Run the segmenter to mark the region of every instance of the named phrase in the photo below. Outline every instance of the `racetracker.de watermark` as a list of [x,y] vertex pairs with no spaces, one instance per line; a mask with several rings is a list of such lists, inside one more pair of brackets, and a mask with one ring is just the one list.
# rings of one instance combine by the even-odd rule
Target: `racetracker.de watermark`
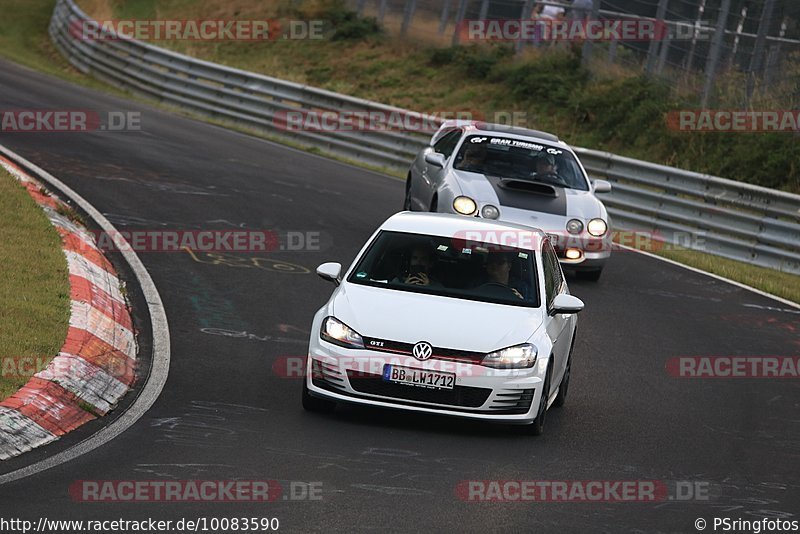
[[665,366],[667,373],[671,376],[681,378],[703,378],[726,379],[757,378],[797,379],[800,375],[800,356],[683,356],[671,358],[667,361]]
[[678,110],[667,113],[666,118],[667,127],[674,131],[687,132],[761,133],[770,132],[800,132],[800,110],[751,110],[739,109],[717,110],[701,109],[703,110]]
[[[286,251],[322,251],[323,234],[318,231],[233,230],[223,230],[209,229],[207,230],[127,230],[107,232],[103,231],[90,231],[97,248],[106,251],[132,250],[138,252],[180,252],[188,249],[196,252],[221,253]],[[77,246],[84,248],[92,248],[81,240]]]
[[561,502],[565,503],[596,502],[612,503],[631,502],[694,501],[704,501],[709,499],[709,483],[702,481],[622,480],[465,480],[456,484],[455,493],[460,500],[470,502],[516,503],[525,502]]
[[145,41],[205,41],[209,42],[240,41],[311,40],[321,40],[326,38],[326,20],[289,20],[267,19],[238,20],[226,19],[174,20],[140,19],[115,19],[113,20],[92,20],[74,21],[70,26],[69,34],[77,40],[92,41],[134,40]]
[[571,42],[594,41],[612,41],[635,42],[660,41],[673,36],[668,25],[664,21],[633,18],[628,19],[567,19],[563,20],[541,19],[476,19],[466,20],[460,23],[458,30],[464,41],[510,41]]
[[142,127],[141,113],[137,111],[112,111],[52,109],[24,109],[4,110],[0,109],[0,132],[7,133],[75,132],[87,132],[108,131],[112,132],[131,131],[140,131]]
[[[653,252],[664,250],[674,250],[688,249],[701,250],[705,247],[706,241],[703,235],[686,232],[665,232],[645,230],[611,230],[600,236],[590,235],[584,227],[576,235],[564,229],[541,228],[557,250],[576,248],[588,252],[639,250]],[[456,232],[452,239],[453,246],[461,249],[479,247],[485,248],[489,252],[515,249],[536,250],[544,236],[535,231],[513,230],[493,230],[485,231],[466,230]]]
[[322,482],[289,481],[282,483],[275,480],[78,480],[69,485],[69,493],[73,501],[89,503],[94,502],[174,502],[270,502],[278,500],[305,501],[315,501],[322,500]]

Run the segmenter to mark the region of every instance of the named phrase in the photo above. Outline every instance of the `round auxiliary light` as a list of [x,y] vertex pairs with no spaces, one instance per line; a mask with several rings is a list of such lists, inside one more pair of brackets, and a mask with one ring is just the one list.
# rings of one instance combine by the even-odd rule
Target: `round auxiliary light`
[[495,219],[499,218],[500,213],[499,209],[495,206],[491,205],[485,205],[481,211],[481,217],[488,219]]
[[567,222],[566,227],[567,231],[571,234],[580,234],[583,230],[583,222],[577,219],[572,219]]
[[579,259],[582,255],[582,253],[580,249],[574,248],[570,248],[565,250],[565,257],[570,260],[575,260]]

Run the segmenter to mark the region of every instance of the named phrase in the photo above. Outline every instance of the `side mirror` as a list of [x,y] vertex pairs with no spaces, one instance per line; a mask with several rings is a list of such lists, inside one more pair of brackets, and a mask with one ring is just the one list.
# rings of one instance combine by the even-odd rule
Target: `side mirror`
[[316,272],[320,277],[326,280],[334,282],[338,286],[341,282],[340,276],[342,267],[340,263],[329,262],[320,265],[317,269]]
[[549,315],[564,314],[572,314],[580,312],[584,307],[584,303],[578,298],[568,294],[564,293],[558,295],[554,298],[552,306],[549,312]]
[[605,180],[593,180],[594,193],[610,193],[612,189],[611,183]]
[[426,154],[424,158],[425,162],[436,167],[443,168],[445,165],[445,158],[443,154],[434,152],[431,152]]

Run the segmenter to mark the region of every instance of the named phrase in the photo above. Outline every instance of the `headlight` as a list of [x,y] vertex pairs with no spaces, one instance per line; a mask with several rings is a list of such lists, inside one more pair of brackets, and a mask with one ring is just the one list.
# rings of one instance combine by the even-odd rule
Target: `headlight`
[[567,222],[566,227],[567,231],[571,234],[578,234],[582,232],[583,228],[583,222],[577,219],[572,219]]
[[465,196],[459,196],[454,199],[453,203],[453,207],[456,212],[460,214],[467,215],[472,215],[476,212],[477,206],[474,200],[469,197]]
[[486,205],[482,208],[481,213],[482,217],[488,219],[496,219],[499,217],[500,213],[499,209],[492,205]]
[[490,353],[485,356],[482,361],[482,365],[495,368],[506,369],[515,369],[530,368],[534,366],[537,358],[537,351],[536,346],[526,343]]
[[352,348],[364,348],[363,338],[358,333],[343,323],[332,317],[328,317],[323,320],[320,334],[321,338],[329,342],[343,347]]
[[607,231],[607,225],[605,221],[599,218],[596,218],[589,221],[587,225],[587,230],[591,235],[599,237],[604,235]]

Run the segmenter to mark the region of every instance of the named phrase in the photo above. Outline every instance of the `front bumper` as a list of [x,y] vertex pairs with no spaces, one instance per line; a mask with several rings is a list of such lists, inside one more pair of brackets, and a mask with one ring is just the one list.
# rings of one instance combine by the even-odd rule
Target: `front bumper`
[[[611,231],[600,237],[593,236],[584,229],[581,233],[576,235],[570,234],[566,231],[566,225],[569,220],[578,217],[547,214],[500,206],[501,213],[500,220],[541,229],[549,236],[564,269],[575,270],[591,270],[602,269],[611,254],[613,244]],[[568,249],[578,249],[581,253],[578,259],[570,259],[565,256]]]
[[[539,401],[548,359],[539,359],[532,369],[510,370],[499,370],[467,363],[433,359],[421,362],[410,356],[367,350],[345,349],[320,340],[310,346],[305,379],[310,395],[329,400],[392,409],[511,424],[529,424],[534,420]],[[382,379],[383,366],[387,364],[452,373],[456,376],[453,390],[441,390],[392,383]]]

